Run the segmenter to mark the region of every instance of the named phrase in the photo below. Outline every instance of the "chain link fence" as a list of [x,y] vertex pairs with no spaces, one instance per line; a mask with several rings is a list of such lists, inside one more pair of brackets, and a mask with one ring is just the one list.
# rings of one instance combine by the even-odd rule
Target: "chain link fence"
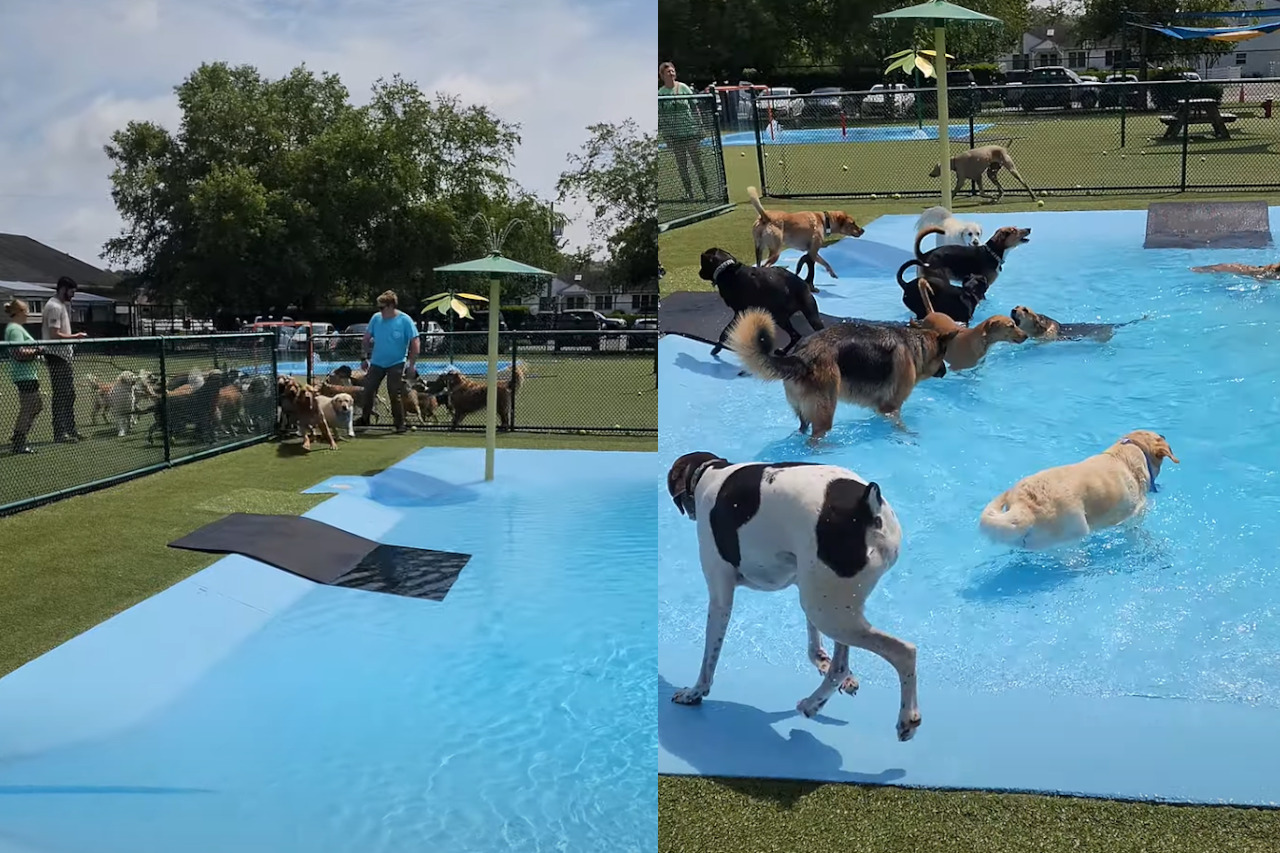
[[[634,330],[536,330],[502,331],[499,336],[499,382],[509,383],[512,363],[519,365],[520,375],[511,409],[510,426],[517,431],[653,435],[657,433],[657,329]],[[420,335],[420,352],[412,378],[402,386],[401,405],[406,427],[416,430],[484,430],[488,339],[487,332],[447,332]],[[350,393],[356,405],[359,429],[391,429],[395,427],[391,387],[383,380],[369,405],[361,363],[361,336],[336,335],[318,339],[309,375],[306,362],[280,361],[280,371],[317,385],[324,394]],[[461,375],[461,383],[450,374]]]
[[[969,148],[992,144],[1005,145],[1024,178],[1038,194],[1077,196],[1110,193],[1263,190],[1280,188],[1280,79],[1253,79],[951,87],[948,96],[953,155]],[[889,88],[866,91],[755,98],[755,128],[723,134],[722,145],[731,152],[752,149],[763,191],[773,197],[934,197],[939,183],[928,174],[938,163],[936,89]],[[998,176],[1006,194],[1027,192],[1003,172]],[[960,195],[973,192],[967,184]]]
[[658,96],[658,124],[659,150],[657,190],[659,226],[665,229],[695,221],[727,207],[729,202],[717,100],[715,94]]
[[97,339],[79,339],[70,344],[39,342],[35,345],[0,344],[0,426],[7,441],[0,451],[0,514],[272,437],[276,423],[275,342],[272,334],[203,335],[199,336]]

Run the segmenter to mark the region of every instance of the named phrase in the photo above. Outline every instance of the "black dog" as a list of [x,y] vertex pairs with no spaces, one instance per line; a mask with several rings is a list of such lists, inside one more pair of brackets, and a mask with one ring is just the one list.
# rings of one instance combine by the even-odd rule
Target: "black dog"
[[[990,284],[983,275],[970,275],[959,288],[943,278],[925,279],[930,289],[933,310],[946,315],[957,322],[966,324],[970,323],[976,311],[976,307],[986,296]],[[902,286],[903,292],[902,303],[915,314],[917,319],[924,319],[928,312],[921,295],[919,281]]]
[[897,272],[897,281],[904,291],[913,286],[904,279],[903,273],[912,266],[919,266],[920,272],[936,290],[939,282],[964,281],[975,275],[985,278],[989,286],[994,284],[1001,270],[1006,254],[1018,245],[1028,242],[1031,230],[1007,226],[999,228],[986,243],[980,246],[962,245],[943,245],[923,254],[921,244],[927,235],[944,233],[941,228],[934,226],[921,230],[916,239],[914,258],[904,263]]
[[800,312],[815,332],[824,328],[815,300],[806,281],[788,270],[776,267],[755,267],[742,264],[728,252],[719,248],[712,248],[702,252],[700,274],[702,279],[712,282],[724,302],[735,313],[722,332],[711,354],[715,357],[723,349],[727,335],[740,313],[752,308],[763,309],[771,315],[778,327],[790,334],[791,340],[780,352],[784,355],[797,345],[802,337],[792,325],[791,319],[795,313]]

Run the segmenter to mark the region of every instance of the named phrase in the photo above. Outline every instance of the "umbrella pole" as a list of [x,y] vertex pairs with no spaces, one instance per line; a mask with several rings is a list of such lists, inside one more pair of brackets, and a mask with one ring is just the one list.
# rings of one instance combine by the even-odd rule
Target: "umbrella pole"
[[951,178],[949,148],[949,111],[947,95],[947,76],[945,27],[942,21],[936,21],[935,38],[937,89],[937,104],[940,152],[940,174],[942,205],[950,211],[952,202],[951,193]]
[[486,408],[486,436],[485,481],[494,480],[494,460],[496,444],[497,402],[497,365],[499,330],[500,288],[499,279],[495,278],[490,280],[489,309],[488,352]]

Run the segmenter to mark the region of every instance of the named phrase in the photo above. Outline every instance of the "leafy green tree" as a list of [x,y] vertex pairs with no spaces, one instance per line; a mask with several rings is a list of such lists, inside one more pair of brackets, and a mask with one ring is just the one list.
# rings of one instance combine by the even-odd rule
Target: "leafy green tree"
[[[1250,8],[1247,4],[1231,0],[1083,0],[1083,12],[1081,18],[1081,32],[1095,39],[1117,39],[1125,25],[1126,13],[1133,19],[1148,23],[1169,23],[1174,14],[1190,12],[1206,13],[1234,8]],[[1187,40],[1173,39],[1144,28],[1130,27],[1127,32],[1128,43],[1137,51],[1139,71],[1145,80],[1146,69],[1158,57],[1175,57],[1182,61],[1188,61],[1201,55],[1219,55],[1235,50],[1231,44],[1204,40]],[[1218,26],[1222,19],[1203,18],[1185,23],[1195,26]]]
[[583,199],[590,205],[593,215],[590,231],[595,248],[608,249],[610,282],[620,288],[656,281],[658,265],[657,185],[658,144],[654,134],[643,133],[632,119],[618,124],[598,124],[588,127],[590,136],[580,151],[569,156],[570,169],[561,175],[557,186],[562,198],[575,197]]
[[[369,104],[355,108],[339,78],[300,67],[278,80],[265,79],[254,67],[203,64],[176,88],[183,118],[175,132],[150,122],[133,122],[113,135],[105,150],[113,164],[112,195],[125,227],[107,243],[106,257],[137,272],[137,281],[157,299],[183,301],[198,310],[296,305],[304,311],[343,299],[365,303],[382,290],[395,288],[407,305],[434,288],[432,267],[462,259],[470,245],[464,224],[478,211],[505,217],[520,215],[536,203],[507,175],[520,139],[517,130],[482,107],[464,105],[449,95],[428,96],[399,76],[376,83]],[[530,262],[559,254],[547,230],[520,247]]]

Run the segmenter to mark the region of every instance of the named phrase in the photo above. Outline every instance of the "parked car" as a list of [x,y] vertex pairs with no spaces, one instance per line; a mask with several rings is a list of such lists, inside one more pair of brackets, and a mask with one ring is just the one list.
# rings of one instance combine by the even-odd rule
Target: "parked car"
[[315,352],[333,352],[337,347],[338,340],[335,327],[331,324],[326,322],[314,322],[309,325],[299,325],[294,332],[288,346],[292,349],[305,350],[308,345],[308,336],[314,335],[313,347]]
[[602,328],[609,330],[621,330],[627,328],[627,323],[624,318],[608,316],[599,311],[594,311],[602,325]]
[[798,97],[799,93],[794,87],[771,87],[768,92],[757,99],[758,110],[767,112],[771,111],[774,119],[779,121],[794,120],[799,118],[805,107],[805,100]]
[[418,325],[420,334],[420,348],[422,352],[436,353],[442,351],[445,343],[444,328],[435,320],[420,321]]
[[1138,76],[1131,74],[1113,74],[1106,77],[1106,82],[1099,87],[1098,107],[1111,108],[1120,106],[1123,97],[1126,109],[1141,110],[1149,109],[1148,96],[1146,87],[1140,86]]
[[654,331],[658,330],[659,326],[657,318],[645,317],[643,318],[638,318],[633,325],[633,330],[638,331]]
[[[550,327],[556,334],[552,335],[554,351],[558,351],[563,347],[587,347],[597,352],[600,348],[602,335],[598,334],[606,328],[601,321],[602,315],[595,311],[584,309],[571,309],[552,315]],[[589,334],[564,334],[564,332],[586,332]]]
[[1082,108],[1091,109],[1097,106],[1099,95],[1098,87],[1086,85],[1074,71],[1062,66],[1046,66],[1033,69],[1026,82],[1027,87],[1033,86],[1022,93],[1020,106],[1025,113],[1041,108],[1060,108],[1066,110],[1072,109],[1078,103]]
[[874,84],[868,94],[863,98],[860,109],[863,115],[880,115],[895,117],[907,114],[915,106],[915,95],[902,83],[886,84]]
[[1003,103],[1008,107],[1020,107],[1023,91],[1020,87],[1025,84],[1031,72],[1024,69],[1007,71],[1004,75],[1006,87],[1003,91]]
[[837,119],[841,114],[854,115],[857,111],[857,105],[856,98],[847,94],[838,87],[822,87],[813,90],[810,97],[806,99],[806,113],[812,113],[815,118]]

